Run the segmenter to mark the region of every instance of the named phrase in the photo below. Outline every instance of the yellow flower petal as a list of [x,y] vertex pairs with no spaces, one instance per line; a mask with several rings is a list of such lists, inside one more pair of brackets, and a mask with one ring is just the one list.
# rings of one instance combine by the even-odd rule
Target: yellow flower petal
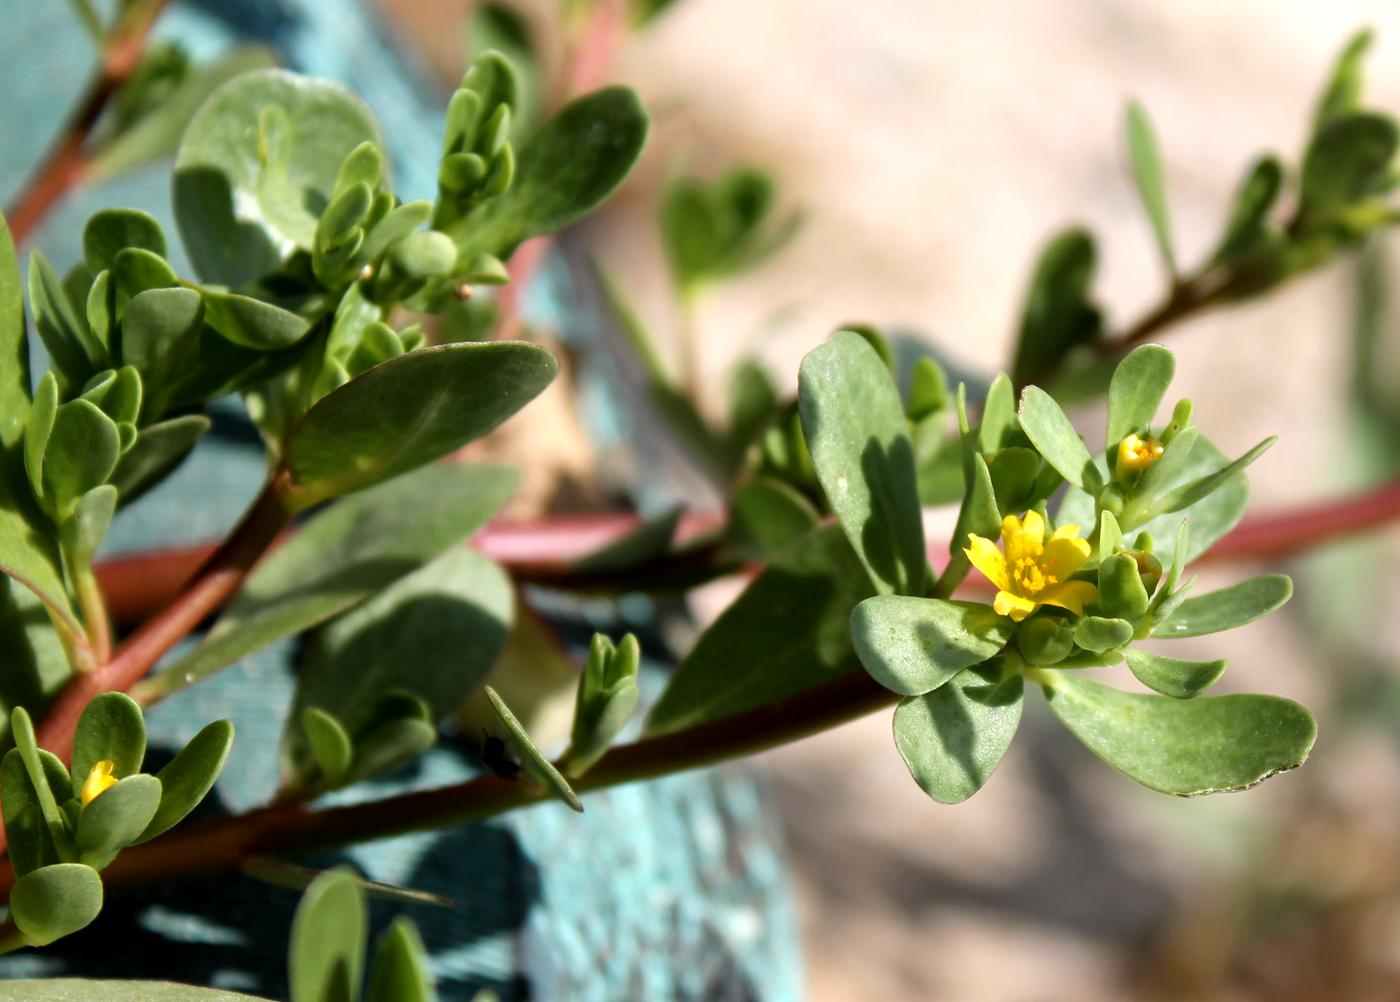
[[1005,556],[992,541],[973,533],[969,533],[970,546],[963,551],[972,564],[976,568],[1000,589],[1007,589],[1009,585],[1007,565]]
[[80,795],[81,806],[85,807],[95,798],[117,783],[117,779],[111,775],[114,768],[114,762],[110,760],[102,760],[93,765],[81,788]]
[[1078,615],[1082,615],[1085,605],[1096,600],[1098,596],[1098,588],[1088,581],[1072,580],[1048,587],[1036,597],[1039,602],[1064,608]]
[[1087,540],[1076,538],[1066,538],[1057,536],[1046,545],[1040,560],[1041,565],[1048,576],[1052,576],[1058,582],[1065,582],[1089,557],[1092,550]]
[[1031,538],[1037,544],[1043,543],[1046,528],[1044,519],[1038,511],[1031,510],[1026,512],[1021,521],[1022,533]]
[[1038,605],[1036,601],[1016,595],[1006,591],[998,591],[994,601],[994,611],[999,615],[1008,616],[1017,622],[1024,620],[1027,616],[1034,612]]
[[1077,525],[1062,525],[1055,530],[1052,539],[1073,538],[1077,538],[1080,533],[1080,527]]

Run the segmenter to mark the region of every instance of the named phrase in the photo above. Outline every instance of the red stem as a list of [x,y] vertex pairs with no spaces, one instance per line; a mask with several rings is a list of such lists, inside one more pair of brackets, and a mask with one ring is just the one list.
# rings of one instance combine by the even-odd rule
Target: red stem
[[[1286,556],[1328,541],[1365,531],[1400,518],[1400,482],[1392,482],[1348,498],[1309,504],[1247,519],[1199,559],[1205,561]],[[529,578],[542,573],[558,577],[576,559],[627,534],[642,521],[634,513],[600,513],[587,515],[558,516],[528,521],[495,521],[474,536],[470,545],[503,565],[516,578]],[[118,625],[138,622],[177,595],[179,587],[216,551],[211,544],[118,557],[98,565],[97,572],[113,616]],[[693,512],[682,519],[677,538],[682,541],[718,528],[724,521],[719,512]],[[946,558],[946,545],[930,545],[930,556],[938,563]]]
[[74,677],[47,712],[37,731],[38,743],[66,762],[70,759],[74,732],[80,714],[94,696],[105,691],[125,691],[135,684],[173,647],[236,592],[254,564],[286,525],[289,517],[275,483],[270,483],[229,538],[202,563],[185,591],[178,590],[165,607],[120,645],[111,661],[93,671]]
[[[544,799],[547,794],[535,787],[489,775],[449,787],[407,793],[379,801],[312,812],[296,805],[279,805],[239,816],[187,824],[159,840],[125,850],[103,874],[107,887],[142,883],[233,869],[250,856],[312,851],[434,827],[450,827]],[[707,765],[760,751],[822,731],[890,704],[897,698],[859,670],[798,694],[733,716],[610,749],[574,786],[580,793]],[[0,897],[7,897],[14,880],[11,871],[0,871]]]
[[75,111],[43,162],[31,176],[31,180],[6,212],[6,221],[17,246],[26,239],[64,194],[79,184],[85,176],[87,163],[84,147],[89,136],[113,95],[117,92],[139,65],[147,38],[166,0],[152,0],[113,37],[105,47],[100,66]]

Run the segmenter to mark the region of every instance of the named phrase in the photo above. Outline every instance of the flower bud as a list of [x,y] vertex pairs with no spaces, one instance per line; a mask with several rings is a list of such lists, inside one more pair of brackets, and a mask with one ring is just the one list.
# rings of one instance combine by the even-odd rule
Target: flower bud
[[1131,553],[1118,553],[1107,558],[1100,564],[1098,585],[1099,589],[1098,605],[1105,617],[1135,620],[1146,612],[1149,604],[1149,595],[1139,570],[1139,564]]
[[1153,436],[1140,437],[1135,433],[1130,433],[1119,442],[1115,472],[1121,475],[1139,472],[1148,469],[1160,459],[1164,451],[1163,444]]
[[1026,620],[1017,628],[1016,643],[1024,659],[1032,665],[1054,665],[1069,655],[1074,645],[1073,630],[1057,618],[1041,615]]
[[581,775],[607,748],[631,717],[639,698],[636,680],[640,662],[640,651],[636,637],[629,633],[616,647],[604,634],[595,634],[590,647],[588,660],[579,681],[570,749],[566,757],[566,772],[572,776]]

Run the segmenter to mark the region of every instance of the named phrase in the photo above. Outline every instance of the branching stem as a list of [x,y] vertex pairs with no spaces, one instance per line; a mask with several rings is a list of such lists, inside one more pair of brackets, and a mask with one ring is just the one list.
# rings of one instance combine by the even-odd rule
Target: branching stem
[[139,66],[151,29],[168,0],[147,0],[132,5],[102,46],[99,66],[68,123],[21,193],[5,213],[15,244],[22,243],[63,196],[83,180],[89,163],[85,146],[92,131],[110,101]]

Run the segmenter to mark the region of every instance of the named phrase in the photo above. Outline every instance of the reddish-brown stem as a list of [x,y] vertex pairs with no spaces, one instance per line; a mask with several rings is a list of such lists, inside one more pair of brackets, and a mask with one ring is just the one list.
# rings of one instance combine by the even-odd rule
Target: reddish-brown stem
[[150,0],[132,13],[105,46],[99,67],[73,114],[48,154],[6,213],[6,220],[16,244],[22,243],[61,198],[82,181],[87,168],[86,141],[110,100],[139,65],[149,33],[167,0]]
[[1295,554],[1324,543],[1354,535],[1396,521],[1400,516],[1400,481],[1395,481],[1345,498],[1302,505],[1282,511],[1248,518],[1207,552],[1201,559],[1214,560],[1269,558]]
[[[457,825],[545,799],[546,794],[538,788],[488,775],[454,786],[409,793],[374,802],[314,812],[290,803],[231,818],[191,823],[154,842],[125,850],[103,874],[107,886],[138,884],[234,869],[250,856],[301,853],[428,828]],[[873,682],[864,672],[854,672],[789,698],[720,720],[641,740],[609,750],[574,786],[580,793],[703,766],[797,740],[889,705],[896,697]],[[0,896],[7,896],[14,878],[8,870],[0,872]]]
[[80,714],[94,696],[105,691],[125,691],[142,678],[165,654],[235,593],[252,567],[286,525],[289,518],[276,480],[266,487],[234,532],[201,566],[190,583],[159,612],[122,643],[110,661],[88,673],[75,676],[47,712],[38,729],[38,743],[65,761],[70,758],[74,731]]
[[[465,823],[545,799],[544,791],[491,775],[453,786],[404,794],[374,802],[313,812],[295,804],[278,805],[233,818],[191,824],[151,844],[126,850],[104,874],[108,885],[136,884],[234,869],[251,856],[309,852],[424,829]],[[852,673],[785,699],[730,717],[610,749],[575,786],[585,792],[711,764],[802,738],[888,705],[896,698],[863,673]],[[1216,558],[1273,555],[1380,524],[1400,514],[1399,482],[1341,502],[1310,506],[1246,522],[1211,551]],[[14,875],[0,871],[0,895],[7,895]],[[616,523],[625,531],[632,522],[623,518]]]
[[[1342,538],[1400,519],[1400,482],[1394,482],[1345,498],[1313,503],[1248,518],[1199,559],[1210,561],[1288,556],[1336,538]],[[602,513],[590,515],[550,517],[528,521],[496,521],[472,538],[472,546],[503,565],[516,579],[531,580],[543,577],[566,587],[568,564],[634,530],[641,519],[632,513]],[[211,544],[121,557],[99,564],[96,570],[115,622],[126,625],[138,622],[171,600],[181,586],[216,549]],[[682,520],[677,539],[684,540],[719,527],[724,520],[721,512],[688,513]],[[937,563],[946,558],[946,545],[940,541],[929,545],[930,556]]]

